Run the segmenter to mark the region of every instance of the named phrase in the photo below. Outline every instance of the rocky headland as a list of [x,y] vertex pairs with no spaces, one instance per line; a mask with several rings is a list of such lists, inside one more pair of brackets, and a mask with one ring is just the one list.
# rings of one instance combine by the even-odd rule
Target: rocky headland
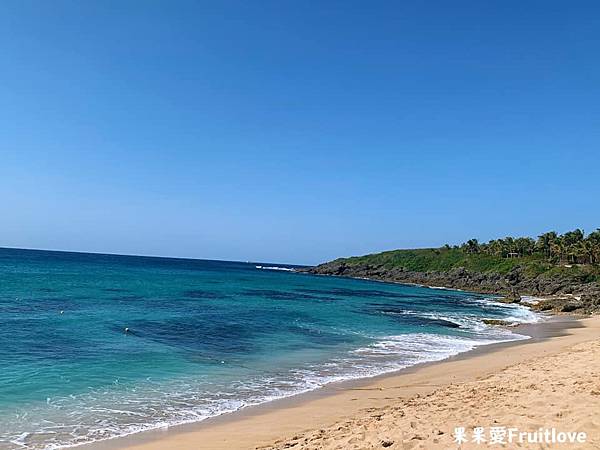
[[490,271],[474,271],[461,266],[445,270],[417,271],[407,269],[400,265],[391,267],[387,264],[375,264],[354,259],[340,259],[322,264],[305,270],[312,274],[362,278],[389,282],[402,283],[467,290],[476,292],[501,295],[511,302],[520,302],[522,296],[531,296],[541,298],[537,303],[531,305],[533,309],[588,314],[600,312],[600,283],[591,280],[587,272],[580,271],[557,270],[552,273],[531,274],[526,265],[516,265],[505,273]]

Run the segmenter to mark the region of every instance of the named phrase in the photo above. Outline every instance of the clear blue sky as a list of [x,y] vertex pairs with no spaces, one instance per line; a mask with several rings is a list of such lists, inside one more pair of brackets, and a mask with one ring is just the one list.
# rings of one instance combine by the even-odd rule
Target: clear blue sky
[[590,231],[600,225],[600,10],[599,2],[533,1],[330,2],[326,1],[49,1],[5,0],[0,15],[0,246],[299,263],[314,263],[331,258],[401,247],[437,246],[476,237],[481,240],[508,235],[533,235],[553,228],[560,232],[578,226]]

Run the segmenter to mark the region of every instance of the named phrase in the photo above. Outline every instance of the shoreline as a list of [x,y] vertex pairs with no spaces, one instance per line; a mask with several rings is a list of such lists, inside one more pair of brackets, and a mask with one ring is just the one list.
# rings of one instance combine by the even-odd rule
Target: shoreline
[[[530,336],[530,339],[512,341],[483,345],[439,361],[421,363],[404,369],[371,377],[330,383],[315,390],[241,409],[197,422],[141,432],[108,440],[87,444],[82,447],[92,450],[110,450],[121,449],[150,450],[168,448],[187,449],[198,448],[198,441],[208,448],[254,448],[258,445],[267,445],[284,436],[346,419],[349,413],[356,415],[361,409],[378,407],[390,400],[383,393],[396,382],[403,383],[412,378],[424,387],[405,389],[403,395],[425,394],[431,376],[435,374],[438,386],[460,382],[456,375],[450,378],[443,376],[447,370],[452,371],[454,366],[471,365],[479,359],[486,359],[484,367],[498,369],[498,364],[507,361],[514,363],[536,346],[542,346],[544,353],[557,346],[562,347],[565,341],[581,341],[582,334],[591,335],[581,332],[589,328],[585,323],[593,323],[600,327],[600,318],[583,319],[570,316],[552,316],[548,321],[511,327],[511,331]],[[476,367],[474,372],[480,375],[494,372]],[[467,373],[461,373],[463,380],[470,378]],[[507,350],[518,348],[519,352]],[[349,394],[356,398],[348,399]],[[338,404],[345,403],[343,407]]]
[[532,278],[523,273],[523,268],[519,266],[513,268],[509,274],[501,275],[500,273],[483,271],[468,271],[463,266],[443,271],[414,271],[395,268],[385,268],[381,265],[373,265],[369,263],[347,265],[344,258],[321,264],[300,272],[316,275],[355,279],[416,286],[438,289],[460,290],[486,295],[493,295],[506,299],[507,303],[520,303],[522,298],[528,296],[537,297],[542,300],[531,308],[537,311],[552,311],[556,313],[567,313],[592,314],[599,313],[598,304],[592,299],[600,297],[600,283],[560,277],[540,278],[541,274]]
[[[468,292],[480,295],[485,295],[496,298],[507,298],[506,294],[499,293],[495,293],[482,290],[476,290],[472,288],[467,289],[463,288],[432,285],[411,282],[382,279],[367,277],[344,275],[323,274],[319,273],[305,272],[298,271],[297,273],[302,273],[314,276],[339,278],[373,282],[386,284],[399,285],[410,287],[418,287],[436,290],[445,290],[463,292]],[[549,296],[535,295],[536,298],[545,298]],[[522,305],[530,308],[531,305],[523,304]],[[516,304],[522,304],[518,302],[513,302]],[[552,313],[556,315],[556,311]],[[524,295],[529,296],[529,293]]]
[[[491,301],[496,301],[500,303],[518,305],[528,309],[533,312],[540,315],[546,314],[553,316],[590,317],[594,313],[579,313],[573,310],[561,311],[555,307],[545,308],[538,308],[540,304],[547,303],[562,299],[580,300],[580,296],[573,294],[541,294],[521,293],[518,300],[511,301],[509,296],[505,293],[497,292],[491,292],[484,290],[477,290],[472,287],[465,289],[460,288],[425,284],[368,277],[345,275],[338,275],[308,272],[297,272],[316,276],[358,280],[387,284],[426,288],[436,290],[444,290],[464,292],[470,292],[479,295],[489,296]],[[534,301],[523,300],[526,298],[535,299]]]

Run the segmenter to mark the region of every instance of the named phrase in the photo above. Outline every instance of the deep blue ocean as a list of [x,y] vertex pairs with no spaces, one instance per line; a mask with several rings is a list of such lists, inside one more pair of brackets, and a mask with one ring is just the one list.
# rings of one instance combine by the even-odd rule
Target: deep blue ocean
[[311,390],[330,382],[377,375],[427,361],[440,360],[483,344],[525,338],[516,334],[482,324],[482,318],[496,318],[519,322],[534,322],[538,318],[526,308],[495,302],[486,296],[464,292],[312,275],[268,268],[269,264],[0,249],[0,449],[55,448],[105,439],[153,428],[192,422],[248,406]]

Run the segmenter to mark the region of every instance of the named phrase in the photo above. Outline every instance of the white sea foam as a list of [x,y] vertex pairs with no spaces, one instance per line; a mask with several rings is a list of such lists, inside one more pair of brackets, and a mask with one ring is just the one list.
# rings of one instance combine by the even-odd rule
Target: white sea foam
[[[507,340],[527,339],[523,336],[513,335],[512,338],[480,340],[421,333],[388,336],[368,346],[354,350],[347,356],[323,365],[296,370],[287,375],[292,378],[285,380],[270,379],[254,380],[247,380],[241,388],[238,395],[244,391],[248,397],[244,399],[223,399],[219,401],[213,401],[200,407],[193,407],[182,409],[172,409],[171,417],[153,423],[119,426],[107,424],[95,429],[90,429],[85,437],[74,435],[72,442],[51,444],[42,447],[20,444],[26,448],[38,448],[55,449],[78,446],[86,443],[128,435],[153,429],[168,428],[173,426],[201,421],[211,417],[236,411],[251,406],[312,391],[330,383],[370,377],[392,372],[421,363],[439,361],[473,349],[477,347]],[[157,405],[157,407],[169,409],[169,405]]]
[[[421,363],[439,361],[484,345],[528,338],[501,327],[488,326],[481,321],[482,316],[412,311],[398,313],[457,323],[456,335],[425,333],[407,333],[378,337],[370,344],[351,350],[337,358],[325,362],[268,375],[257,374],[220,387],[211,382],[186,379],[167,384],[154,383],[150,380],[143,386],[138,386],[131,392],[94,391],[84,396],[52,400],[49,406],[68,416],[68,420],[40,421],[36,423],[38,431],[34,433],[23,433],[12,437],[10,441],[16,448],[43,449],[51,450],[77,446],[96,441],[110,439],[154,429],[168,428],[173,426],[200,421],[251,406],[311,391],[333,382],[370,377],[392,372]],[[479,299],[472,299],[485,309],[489,308],[494,317],[517,323],[537,322],[540,317],[522,306]],[[73,408],[73,399],[82,408]],[[80,425],[65,425],[73,422]],[[36,421],[32,416],[29,421]],[[145,424],[143,418],[149,419]]]
[[257,264],[256,269],[265,270],[271,270],[282,271],[295,272],[295,269],[286,267],[272,266],[264,266],[258,265]]
[[536,305],[537,304],[544,299],[538,297],[532,296],[527,296],[523,295],[522,297],[521,295],[521,303]]
[[[439,290],[458,291],[462,291],[461,289],[444,287],[445,286],[427,286],[423,285],[423,287],[426,287],[432,289]],[[421,286],[420,284],[419,286]]]

